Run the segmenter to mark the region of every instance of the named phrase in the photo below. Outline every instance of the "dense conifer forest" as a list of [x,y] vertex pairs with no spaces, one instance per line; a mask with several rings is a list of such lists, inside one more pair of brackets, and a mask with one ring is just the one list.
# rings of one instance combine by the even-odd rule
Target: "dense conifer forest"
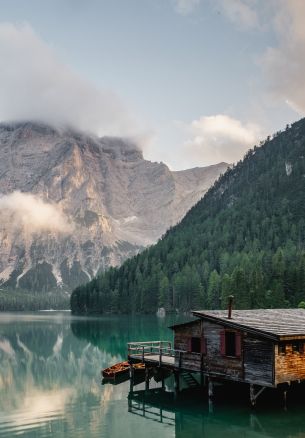
[[57,292],[51,293],[47,293],[43,294],[38,292],[36,293],[28,293],[28,291],[20,289],[16,290],[17,289],[0,289],[0,311],[33,311],[51,309],[56,310],[60,310],[69,309],[69,296],[66,294],[62,294]]
[[158,243],[127,261],[119,268],[112,268],[89,283],[74,290],[71,297],[71,307],[74,314],[133,313],[152,313],[162,306],[169,311],[184,311],[201,308],[209,309],[226,307],[228,295],[233,294],[237,308],[284,307],[304,306],[305,297],[305,119],[303,119],[249,150],[244,159],[227,171],[178,225],[168,231]]

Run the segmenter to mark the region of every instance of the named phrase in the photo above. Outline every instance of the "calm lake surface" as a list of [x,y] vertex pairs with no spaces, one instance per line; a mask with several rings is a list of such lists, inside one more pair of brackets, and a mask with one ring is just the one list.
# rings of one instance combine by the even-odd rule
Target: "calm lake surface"
[[[162,394],[151,393],[145,396],[143,383],[136,386],[133,398],[129,397],[129,381],[116,385],[101,385],[100,370],[126,358],[126,342],[141,340],[172,340],[172,332],[166,327],[178,321],[171,318],[114,316],[99,318],[73,318],[66,312],[41,312],[33,314],[0,313],[0,437],[95,437],[119,438],[206,437],[305,437],[305,397],[289,402],[286,411],[278,400],[262,402],[255,411],[251,410],[245,398],[238,396],[234,391],[223,400],[217,399],[210,408],[205,393],[190,396],[182,393],[177,400],[173,399],[171,378],[166,381],[166,392]],[[160,384],[152,383],[152,388],[159,388]]]

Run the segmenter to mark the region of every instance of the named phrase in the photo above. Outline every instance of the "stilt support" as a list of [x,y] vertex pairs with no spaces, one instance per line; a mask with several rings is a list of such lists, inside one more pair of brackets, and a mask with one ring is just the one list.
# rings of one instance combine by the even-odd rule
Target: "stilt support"
[[148,392],[149,390],[149,368],[147,367],[145,367],[145,391]]
[[212,414],[213,414],[214,410],[213,402],[214,390],[214,385],[213,381],[209,376],[208,381],[208,395],[209,399],[208,401],[209,413]]
[[255,393],[255,388],[253,384],[250,384],[250,402],[253,407],[256,405],[256,401],[259,396],[266,388],[267,387],[262,387],[256,392]]
[[211,378],[209,378],[208,383],[208,394],[209,398],[213,398],[214,394],[214,387],[213,382]]
[[162,384],[162,388],[164,391],[165,387],[165,379],[163,375],[162,377],[162,381],[161,379]]
[[175,397],[177,397],[179,393],[180,389],[180,376],[179,372],[174,372],[175,384]]
[[284,390],[283,394],[284,410],[287,411],[287,390]]
[[132,365],[130,364],[129,370],[130,386],[130,393],[133,393],[134,379],[134,369]]
[[209,398],[208,402],[208,406],[209,414],[213,414],[214,412],[214,408],[213,399],[211,398]]

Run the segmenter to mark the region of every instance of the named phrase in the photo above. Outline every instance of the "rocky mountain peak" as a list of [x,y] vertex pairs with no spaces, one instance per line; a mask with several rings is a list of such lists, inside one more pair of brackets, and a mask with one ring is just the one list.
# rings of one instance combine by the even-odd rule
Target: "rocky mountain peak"
[[165,164],[151,162],[144,159],[142,153],[134,143],[126,139],[106,137],[101,138],[67,128],[55,128],[42,123],[26,122],[0,123],[0,281],[7,285],[46,291],[59,287],[68,290],[88,280],[100,270],[118,264],[144,247],[154,242],[171,226],[178,222],[190,207],[196,203],[215,180],[228,166],[224,163],[209,167],[177,172],[171,172]]

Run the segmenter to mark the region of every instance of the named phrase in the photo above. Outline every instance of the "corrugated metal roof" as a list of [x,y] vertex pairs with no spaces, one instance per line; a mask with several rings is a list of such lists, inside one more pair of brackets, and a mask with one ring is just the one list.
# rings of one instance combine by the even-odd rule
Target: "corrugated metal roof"
[[227,310],[201,311],[193,311],[193,315],[205,319],[219,323],[229,327],[243,329],[248,332],[256,333],[262,336],[277,339],[281,339],[297,337],[305,337],[305,309],[264,309],[242,310],[237,310],[233,309],[232,314],[232,318],[228,319],[228,314]]

